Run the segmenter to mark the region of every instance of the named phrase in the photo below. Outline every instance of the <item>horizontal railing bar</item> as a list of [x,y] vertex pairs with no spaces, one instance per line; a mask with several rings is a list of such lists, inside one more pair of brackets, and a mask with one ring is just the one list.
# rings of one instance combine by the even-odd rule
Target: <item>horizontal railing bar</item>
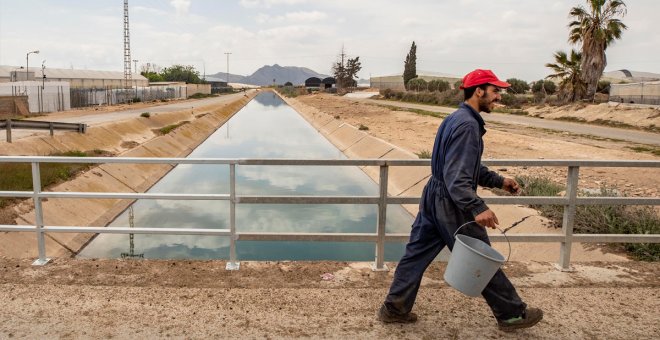
[[221,236],[230,236],[230,229],[220,229],[188,228],[153,228],[137,227],[133,228],[129,227],[88,227],[54,226],[44,226],[43,230],[46,232],[55,233],[91,233],[130,234],[148,234],[171,235],[198,235]]
[[585,167],[660,167],[660,161],[652,160],[573,160],[551,159],[546,160],[530,159],[522,159],[516,160],[512,159],[508,160],[502,159],[485,159],[481,161],[484,165],[495,166],[557,166],[566,167],[570,166]]
[[482,198],[485,203],[496,204],[520,204],[543,205],[561,205],[568,204],[568,198],[564,197],[536,196],[501,196],[503,197],[495,196],[486,196]]
[[377,238],[377,233],[294,233],[258,232],[237,232],[237,237],[239,241],[316,241],[339,242],[375,242]]
[[33,197],[34,193],[31,191],[0,191],[0,197]]
[[230,198],[229,194],[179,194],[157,193],[105,193],[83,192],[42,192],[36,195],[45,198],[66,198],[111,199],[151,199],[174,200],[229,200]]
[[0,225],[0,231],[5,232],[34,232],[38,229],[37,228],[36,226],[22,225]]
[[[50,122],[38,121],[18,120],[11,120],[11,129],[23,129],[50,130],[51,128],[59,130],[65,130],[78,131],[86,124],[78,123]],[[0,128],[6,127],[6,120],[2,120],[4,121],[0,121]]]
[[574,242],[595,243],[660,243],[660,234],[573,234],[572,238]]
[[[230,229],[178,228],[96,227],[59,226],[44,226],[43,232],[56,233],[143,234],[176,235],[193,235],[230,236]],[[353,242],[376,242],[377,233],[293,233],[261,232],[239,232],[237,234],[240,240],[247,241],[330,241]],[[660,243],[660,234],[573,234],[573,242],[594,243]],[[560,234],[514,234],[504,235],[495,233],[489,235],[490,242],[504,242],[508,241],[513,242],[560,242],[564,240],[564,236]],[[0,231],[11,232],[33,232],[37,230],[36,226],[16,225],[0,225]],[[386,242],[406,242],[409,238],[409,233],[387,233]]]
[[391,196],[386,199],[387,204],[419,204],[419,203],[421,199],[420,197],[410,196]]
[[536,234],[529,233],[511,234],[507,234],[506,237],[502,234],[496,232],[496,233],[488,235],[490,242],[507,242],[507,237],[509,242],[560,242],[564,241],[565,237],[560,234],[544,234],[540,233]]
[[578,197],[576,201],[576,205],[660,205],[660,197]]
[[379,199],[378,196],[236,196],[236,202],[246,204],[377,204]]
[[[85,192],[41,192],[36,195],[43,198],[76,198],[99,199],[152,199],[175,200],[229,200],[229,194],[179,194],[157,193],[107,193]],[[251,204],[378,204],[378,196],[237,196],[237,202]],[[660,205],[660,197],[578,197],[576,203],[578,205]],[[514,204],[537,205],[563,205],[567,203],[567,199],[563,197],[546,197],[514,196],[501,197],[487,196],[482,198],[488,204]],[[421,198],[410,196],[402,197],[387,197],[387,204],[418,204]],[[17,197],[26,198],[33,197],[34,193],[29,191],[0,191],[0,197]]]
[[[395,160],[387,159],[340,159],[336,160],[320,159],[256,159],[234,158],[176,158],[120,157],[67,157],[45,156],[0,156],[0,163],[4,162],[21,163],[29,162],[66,163],[124,163],[147,164],[229,164],[252,165],[306,165],[329,166],[379,166],[383,165],[396,166],[429,166],[431,161],[427,159],[417,160],[412,159],[408,160],[402,159]],[[592,167],[660,167],[660,161],[652,160],[574,160],[552,159],[545,160],[531,159],[486,159],[482,161],[485,165],[506,166],[569,166]]]

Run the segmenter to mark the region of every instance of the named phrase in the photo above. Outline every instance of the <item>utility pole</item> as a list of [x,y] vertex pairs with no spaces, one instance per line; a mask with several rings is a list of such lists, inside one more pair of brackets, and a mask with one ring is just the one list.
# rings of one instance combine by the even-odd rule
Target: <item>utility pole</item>
[[227,77],[226,82],[227,80],[227,87],[229,87],[229,55],[233,53],[230,52],[226,52],[224,53],[227,57],[227,68],[226,73]]
[[136,59],[132,60],[134,64],[135,68],[134,66],[134,73],[137,74],[138,74],[137,69],[137,62],[140,60],[134,60]]
[[45,66],[45,61],[47,60],[43,60],[42,63],[42,68],[41,66],[42,72],[42,91],[44,90],[45,86],[45,79],[46,77],[44,72],[46,67]]
[[32,54],[39,54],[39,50],[34,50],[36,51],[31,51],[26,54],[26,77],[25,81],[28,81],[29,73],[29,55]]
[[128,0],[124,0],[124,83],[125,81],[124,88],[131,88],[132,79],[131,64],[130,40],[129,25],[129,13]]

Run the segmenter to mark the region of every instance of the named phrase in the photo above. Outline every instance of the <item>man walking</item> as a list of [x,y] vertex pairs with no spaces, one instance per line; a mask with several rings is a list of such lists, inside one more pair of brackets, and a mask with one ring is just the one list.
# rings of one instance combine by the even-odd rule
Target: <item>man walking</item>
[[[519,192],[519,185],[514,179],[504,178],[481,164],[481,158],[484,148],[482,136],[486,133],[480,112],[490,113],[496,102],[501,99],[500,89],[510,87],[508,83],[499,80],[492,71],[478,69],[466,74],[460,87],[464,92],[465,100],[456,111],[447,117],[440,126],[436,136],[431,160],[432,175],[423,191],[418,214],[413,224],[409,241],[404,255],[397,266],[389,293],[378,313],[378,319],[386,323],[395,322],[408,323],[417,321],[417,315],[411,312],[425,270],[445,245],[453,250],[454,240],[453,235],[459,226],[471,221],[460,232],[490,244],[485,227],[494,228],[498,223],[497,217],[476,193],[477,186],[501,188],[512,193]],[[497,320],[499,329],[506,331],[533,326],[543,318],[541,309],[528,307],[521,299],[511,283],[502,271],[498,270],[482,293]]]

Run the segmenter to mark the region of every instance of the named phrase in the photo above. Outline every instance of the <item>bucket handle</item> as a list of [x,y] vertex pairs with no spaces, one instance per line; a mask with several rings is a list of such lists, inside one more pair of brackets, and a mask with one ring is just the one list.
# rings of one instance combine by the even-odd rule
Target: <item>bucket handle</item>
[[[513,227],[520,223],[529,216],[528,216],[517,222],[515,223],[510,227],[503,230],[496,226],[495,225],[496,230],[497,228],[505,238],[508,244],[508,255],[506,259],[505,263],[508,263],[510,258],[511,252],[511,243],[506,234],[506,230],[507,231]],[[468,221],[462,225],[455,231],[453,235],[454,239],[455,239],[458,232],[461,228],[469,224],[474,223],[480,226],[480,225],[475,222],[477,221]]]

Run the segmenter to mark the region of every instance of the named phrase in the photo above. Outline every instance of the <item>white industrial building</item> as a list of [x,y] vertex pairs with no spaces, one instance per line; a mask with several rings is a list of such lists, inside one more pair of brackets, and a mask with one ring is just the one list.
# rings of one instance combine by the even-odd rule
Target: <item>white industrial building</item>
[[[42,78],[42,67],[31,67],[26,71],[24,66],[0,66],[0,83],[22,81],[41,81],[48,82],[52,81],[57,82],[68,82],[71,88],[117,88],[124,87],[124,73],[116,71],[82,70],[74,69],[45,68],[43,71],[45,78]],[[132,80],[131,87],[142,87],[149,85],[148,79],[139,74],[132,74]]]
[[[397,75],[370,77],[370,87],[380,90],[390,88],[388,89],[404,91],[405,88],[402,74]],[[462,77],[454,75],[440,73],[421,70],[417,72],[418,78],[423,79],[427,82],[433,80],[440,80],[447,81],[453,89],[453,87],[455,82],[462,80]]]

